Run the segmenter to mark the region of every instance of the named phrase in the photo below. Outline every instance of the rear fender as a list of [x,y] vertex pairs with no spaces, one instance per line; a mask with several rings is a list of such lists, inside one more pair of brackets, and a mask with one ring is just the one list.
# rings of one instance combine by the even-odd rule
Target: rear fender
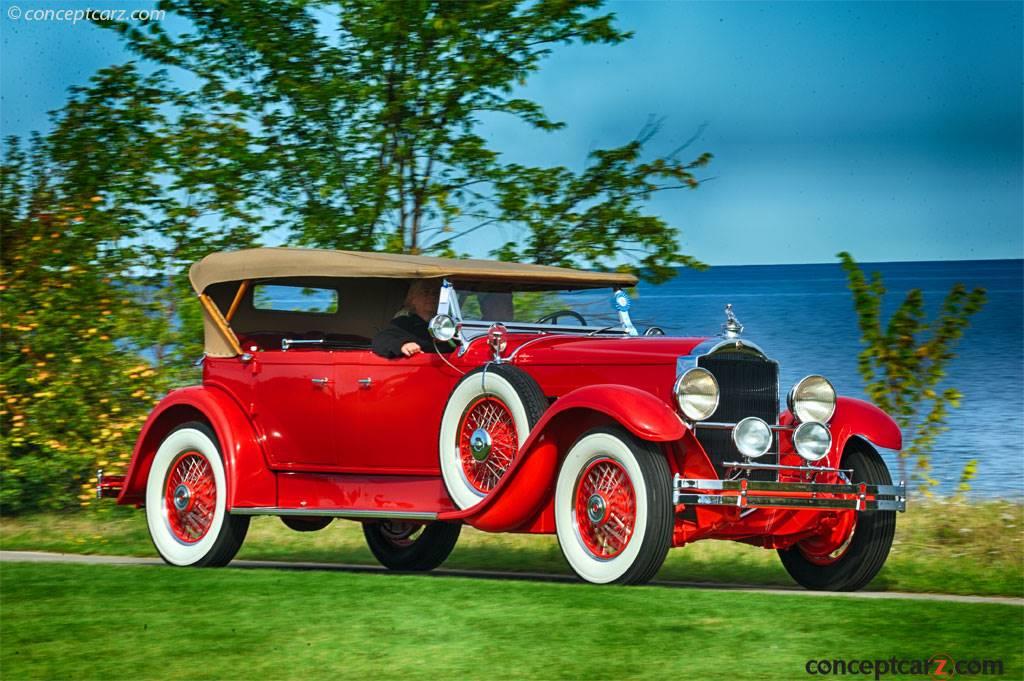
[[580,435],[593,427],[614,423],[624,427],[639,438],[654,442],[671,442],[681,439],[687,431],[678,415],[663,401],[650,393],[630,386],[599,384],[579,388],[558,399],[545,413],[533,429],[513,463],[492,492],[479,503],[468,509],[441,514],[441,520],[460,520],[482,530],[494,532],[514,530],[531,520],[552,495],[559,462]]
[[[859,437],[879,447],[895,450],[902,449],[902,433],[897,423],[885,412],[869,402],[849,397],[838,397],[835,411],[829,425],[832,436],[832,447],[826,458],[828,466],[839,467],[842,455],[849,440],[854,437]],[[793,415],[787,410],[781,416],[780,423],[786,425],[794,423]],[[783,453],[791,452],[796,456],[789,438],[784,438]]]
[[203,421],[215,431],[222,452],[227,480],[227,508],[255,506],[277,506],[276,476],[268,468],[255,430],[242,409],[229,394],[216,387],[195,386],[173,391],[166,396],[149,416],[137,440],[118,503],[140,506],[144,504],[146,483],[154,456],[160,444],[171,430],[188,421]]

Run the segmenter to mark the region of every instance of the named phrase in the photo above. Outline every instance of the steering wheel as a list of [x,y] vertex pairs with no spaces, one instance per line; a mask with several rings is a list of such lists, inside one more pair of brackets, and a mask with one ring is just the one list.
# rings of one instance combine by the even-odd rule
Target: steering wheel
[[579,322],[581,326],[586,326],[587,323],[584,317],[576,311],[569,309],[563,309],[544,315],[534,323],[538,323],[553,322],[559,318],[566,316],[575,318]]

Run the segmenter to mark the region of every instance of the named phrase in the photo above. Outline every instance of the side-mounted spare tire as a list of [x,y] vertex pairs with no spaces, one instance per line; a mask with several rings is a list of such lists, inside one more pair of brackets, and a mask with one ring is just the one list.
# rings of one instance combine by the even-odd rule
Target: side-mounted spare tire
[[536,381],[522,370],[507,364],[488,364],[466,374],[455,387],[448,400],[442,417],[439,446],[440,468],[448,491],[456,505],[462,509],[474,506],[496,486],[516,457],[531,430],[548,406],[548,402]]

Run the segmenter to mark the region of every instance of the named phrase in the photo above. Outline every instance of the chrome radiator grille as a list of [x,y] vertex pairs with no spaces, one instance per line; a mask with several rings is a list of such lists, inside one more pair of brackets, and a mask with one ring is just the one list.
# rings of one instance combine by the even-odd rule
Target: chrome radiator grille
[[[771,424],[777,424],[779,411],[778,380],[778,363],[748,352],[734,352],[724,351],[700,357],[697,364],[714,375],[720,387],[720,400],[718,408],[708,421],[735,423],[748,416],[756,416]],[[720,477],[724,475],[723,462],[743,460],[733,442],[731,430],[697,428],[696,434]],[[778,440],[776,435],[772,449],[756,461],[760,463],[778,463]],[[757,471],[750,474],[751,479],[776,480],[776,474],[771,471]]]

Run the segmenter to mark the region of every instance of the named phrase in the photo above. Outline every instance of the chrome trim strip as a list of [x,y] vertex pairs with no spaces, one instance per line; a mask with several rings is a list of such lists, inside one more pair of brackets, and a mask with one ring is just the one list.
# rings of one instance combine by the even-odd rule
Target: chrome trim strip
[[677,361],[677,376],[687,369],[697,366],[697,359],[703,356],[712,354],[727,347],[738,348],[744,347],[755,351],[768,360],[772,361],[761,347],[749,340],[736,338],[732,339],[723,339],[719,337],[712,337],[706,339],[691,349],[688,355],[679,357]]
[[723,462],[722,466],[728,468],[758,470],[772,470],[802,472],[821,472],[852,473],[852,469],[845,469],[817,466],[799,466],[745,462]]
[[417,520],[437,520],[437,514],[432,512],[396,511],[356,509],[317,509],[266,507],[247,507],[245,508],[235,508],[229,511],[232,515],[246,515],[250,516],[263,515],[290,516],[320,516],[350,518],[387,518]]
[[281,341],[281,348],[284,352],[294,346],[313,345],[323,345],[326,341],[323,339],[295,339],[283,338]]
[[[695,428],[702,428],[724,430],[732,430],[739,424],[735,423],[700,421],[693,424]],[[796,429],[796,426],[790,425],[767,424],[772,431],[792,431]]]

